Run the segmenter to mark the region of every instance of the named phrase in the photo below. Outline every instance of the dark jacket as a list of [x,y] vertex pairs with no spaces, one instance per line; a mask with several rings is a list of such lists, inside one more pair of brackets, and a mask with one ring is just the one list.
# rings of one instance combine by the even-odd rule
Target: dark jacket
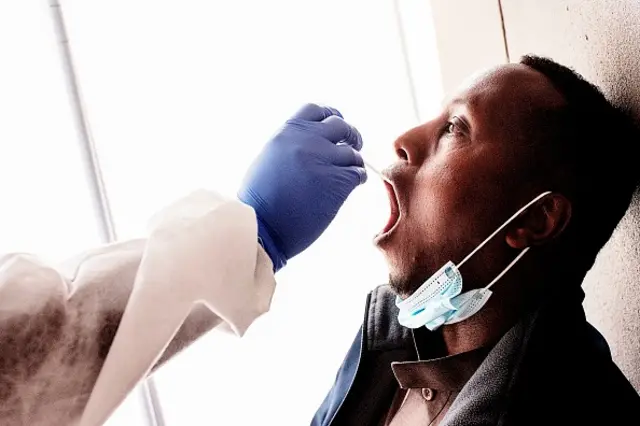
[[[611,359],[609,348],[601,334],[587,322],[581,305],[582,296],[557,304],[549,303],[526,315],[497,343],[454,401],[440,426],[539,425],[640,425],[640,397]],[[389,364],[393,361],[417,360],[414,341],[410,330],[398,324],[394,296],[386,285],[372,291],[367,298],[365,320],[339,371],[334,385],[312,420],[311,426],[376,425],[389,409],[398,386]]]

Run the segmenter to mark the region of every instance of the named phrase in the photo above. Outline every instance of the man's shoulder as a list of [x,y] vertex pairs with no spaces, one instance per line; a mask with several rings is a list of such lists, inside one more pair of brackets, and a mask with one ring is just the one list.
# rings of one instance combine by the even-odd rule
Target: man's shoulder
[[[541,400],[550,407],[557,405],[561,413],[552,424],[615,424],[610,420],[623,418],[622,413],[628,414],[640,408],[640,398],[613,360],[605,339],[585,318],[581,306],[576,306],[564,312],[565,316],[559,322],[558,311],[541,312],[526,331],[516,378],[510,391],[515,410],[511,413],[518,421],[506,424],[544,424],[544,414],[537,411]],[[587,407],[584,403],[594,399],[589,393],[590,389],[598,389],[597,399],[598,403]]]

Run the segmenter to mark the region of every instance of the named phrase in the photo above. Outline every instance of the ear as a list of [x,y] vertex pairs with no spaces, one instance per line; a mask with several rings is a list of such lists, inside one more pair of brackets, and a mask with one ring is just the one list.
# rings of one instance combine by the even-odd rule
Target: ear
[[562,194],[552,193],[543,198],[528,209],[509,227],[505,238],[508,245],[513,248],[519,249],[523,249],[530,246],[542,245],[550,241],[560,235],[569,223],[572,212],[572,206],[570,201]]

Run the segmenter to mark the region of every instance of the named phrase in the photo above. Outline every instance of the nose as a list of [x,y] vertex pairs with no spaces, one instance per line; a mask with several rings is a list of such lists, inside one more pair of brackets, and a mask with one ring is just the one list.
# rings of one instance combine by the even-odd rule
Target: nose
[[411,165],[419,165],[424,161],[428,142],[424,126],[420,126],[410,130],[401,136],[394,142],[393,147],[399,160],[409,163]]
[[394,148],[396,155],[400,161],[409,161],[409,154],[405,146],[406,145],[404,140],[403,139],[404,135],[394,141]]

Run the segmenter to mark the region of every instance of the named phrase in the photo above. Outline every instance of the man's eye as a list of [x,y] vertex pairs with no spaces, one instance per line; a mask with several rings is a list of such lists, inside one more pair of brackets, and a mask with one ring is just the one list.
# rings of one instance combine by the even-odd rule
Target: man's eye
[[452,135],[459,135],[464,133],[463,129],[465,129],[464,124],[459,117],[455,116],[451,120],[446,123],[443,130],[443,134]]
[[445,132],[446,133],[451,134],[455,134],[457,130],[456,124],[450,121],[446,123]]
[[451,121],[447,122],[444,128],[444,134],[449,135],[457,135],[461,133],[461,130],[459,126],[454,121]]

